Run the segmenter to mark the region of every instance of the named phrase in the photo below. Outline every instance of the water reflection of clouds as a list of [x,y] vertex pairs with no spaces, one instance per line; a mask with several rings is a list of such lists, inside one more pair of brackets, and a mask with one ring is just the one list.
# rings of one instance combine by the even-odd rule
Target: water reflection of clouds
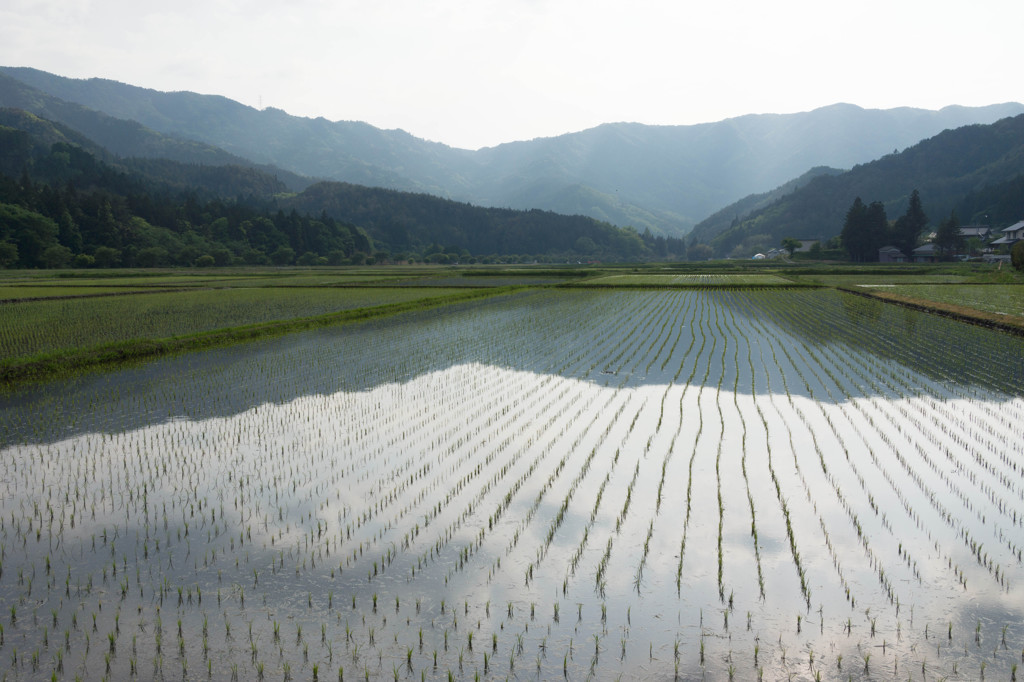
[[[708,365],[707,383],[748,392],[770,386],[781,393],[784,375],[792,395],[807,395],[807,387],[794,373],[793,363],[810,378],[817,401],[842,400],[844,387],[853,395],[894,395],[889,375],[909,381],[908,389],[945,399],[953,386],[995,400],[1024,393],[1019,367],[1024,367],[1024,344],[1005,335],[835,292],[582,292],[547,292],[530,307],[517,307],[519,299],[459,308],[445,315],[410,315],[397,319],[316,331],[169,358],[122,370],[21,389],[0,399],[0,416],[9,441],[59,438],[85,431],[120,431],[174,418],[202,419],[235,414],[265,403],[287,403],[301,396],[368,390],[385,383],[402,384],[419,375],[475,362],[496,366],[584,379],[609,387],[684,383],[696,365],[695,381],[702,381]],[[631,333],[629,315],[652,308],[677,317],[668,326],[639,317],[636,322],[650,347],[641,348],[641,355],[611,351],[622,342],[613,335]],[[836,371],[850,357],[868,380]]]
[[[47,445],[4,450],[2,460],[25,476],[43,461],[50,493],[59,496],[82,466],[91,467],[87,484],[114,496],[66,537],[73,569],[96,573],[109,560],[103,551],[93,554],[89,539],[117,526],[117,554],[136,555],[147,532],[144,515],[123,521],[126,486],[153,479],[150,554],[174,584],[198,584],[207,595],[216,590],[222,568],[235,586],[224,594],[237,606],[243,588],[252,607],[315,621],[323,612],[304,607],[305,596],[335,589],[338,602],[356,596],[361,608],[376,593],[408,602],[422,594],[423,617],[404,616],[417,625],[439,616],[441,598],[501,632],[503,649],[523,621],[505,616],[508,601],[519,614],[536,602],[549,624],[553,600],[561,603],[563,622],[553,627],[552,642],[603,636],[602,605],[612,616],[612,631],[629,617],[630,638],[645,639],[669,661],[674,637],[688,633],[687,674],[701,670],[694,662],[695,637],[703,633],[718,658],[706,665],[722,673],[726,645],[747,665],[756,636],[767,631],[783,633],[792,658],[806,646],[825,655],[835,638],[849,660],[878,643],[865,635],[869,609],[889,643],[887,666],[899,655],[901,667],[914,663],[915,647],[932,647],[924,632],[954,621],[956,656],[973,667],[1010,656],[993,648],[1004,624],[1013,647],[1023,639],[1024,605],[1015,558],[990,536],[999,512],[972,488],[972,478],[991,479],[966,447],[950,446],[961,468],[910,480],[890,453],[876,452],[877,465],[843,420],[860,413],[858,403],[824,404],[799,396],[734,396],[725,388],[688,389],[685,404],[708,412],[678,411],[685,387],[645,384],[606,388],[589,382],[471,362],[422,373],[407,381],[367,385],[353,392],[304,393],[284,403],[266,402],[225,417],[155,421],[131,430],[86,434]],[[359,516],[398,487],[407,470],[449,448],[485,394],[504,406],[579,396],[582,423],[556,422],[569,442],[582,432],[578,454],[510,551],[511,537],[568,444],[560,444],[520,491],[505,517],[473,551],[468,571],[458,569],[457,553],[474,542],[504,490],[500,486],[461,522],[461,506],[448,509],[405,548],[400,537],[432,505],[414,500],[421,489],[429,496],[446,492],[465,471],[438,459],[429,490],[422,483],[396,493],[383,513]],[[758,599],[745,486],[732,451],[721,476],[727,525],[723,543],[727,574],[741,603],[727,630],[716,584],[715,530],[720,518],[714,503],[718,413],[736,428],[769,430],[760,440],[728,434],[731,445],[747,444],[752,484],[767,493],[757,498],[764,567],[779,573],[765,599]],[[883,510],[893,529],[890,536],[848,470],[851,460],[865,472],[883,465],[919,515],[930,519],[929,490],[943,496],[947,480],[966,486],[976,510],[958,515],[952,527],[939,521],[923,535],[896,505]],[[589,517],[597,487],[581,488],[531,584],[523,582],[580,461],[590,448],[601,448],[591,476],[601,478],[617,448],[622,457],[595,524],[582,567],[564,592],[565,566]],[[763,442],[791,449],[774,452],[785,499],[809,515],[794,521],[813,585],[812,607],[822,604],[829,620],[819,635],[810,626],[796,638],[793,619],[804,608],[762,451],[752,444]],[[850,526],[849,513],[832,492],[814,450],[833,440],[826,416],[846,435],[850,459],[839,449],[824,451],[825,464],[869,534],[876,561],[853,541],[842,556],[842,571],[860,599],[855,608],[843,598],[832,563],[818,535],[819,513],[826,527]],[[669,442],[679,449],[670,462],[670,476],[686,476],[690,456],[697,455],[698,493],[709,504],[694,509],[685,580],[677,593],[674,578],[686,500],[683,486],[655,512],[656,484]],[[993,415],[1021,414],[1024,404],[1018,399],[1002,403],[962,400],[941,403],[948,412],[975,426]],[[963,547],[961,526],[990,546],[989,552],[1011,577],[1003,590]],[[892,550],[899,537],[916,561],[936,569],[943,580],[916,582]],[[873,414],[928,410],[928,399],[893,401],[877,397],[861,399]],[[619,423],[602,446],[595,438],[614,418],[594,409],[640,411],[632,435]],[[608,537],[615,542],[605,594],[594,589],[594,572]],[[5,496],[2,516],[29,511],[34,490],[18,487]],[[634,569],[649,523],[656,525],[651,554],[639,590],[634,584]],[[641,468],[634,500],[621,533],[614,526],[634,465]],[[311,552],[321,521],[333,536],[353,525],[359,544],[346,537]],[[663,434],[645,451],[648,435],[657,431],[663,395],[670,406],[664,428],[680,430],[678,440]],[[950,590],[946,556],[961,562],[970,588]],[[899,613],[878,583],[879,561],[903,597]],[[401,557],[372,581],[373,562],[394,546]],[[867,490],[879,501],[896,494],[876,471]],[[781,671],[793,669],[765,642],[763,666]],[[436,399],[436,394],[467,383],[490,390]],[[420,431],[406,449],[391,442],[402,428]],[[509,436],[522,437],[538,424],[509,421]],[[479,460],[501,441],[481,432]],[[840,638],[844,617],[854,618],[858,638]],[[441,551],[430,550],[453,523],[456,529]],[[425,554],[431,561],[410,581],[407,576]],[[972,646],[975,626],[981,620],[984,646]],[[211,505],[194,517],[191,507],[201,499]],[[745,631],[742,614],[749,610],[756,627]],[[38,544],[28,556],[38,564],[45,548]],[[768,415],[765,424],[754,417],[758,404]],[[614,651],[618,641],[606,638],[598,645]],[[243,575],[231,572],[235,559],[244,562]],[[955,509],[956,497],[941,497],[942,505]],[[458,445],[455,456],[476,462]],[[545,454],[535,444],[526,457]],[[178,539],[189,522],[188,542]],[[460,494],[475,496],[475,483]],[[489,600],[492,616],[480,615]],[[939,652],[936,667],[949,662]],[[918,428],[933,428],[926,417]],[[774,515],[776,535],[768,533]]]

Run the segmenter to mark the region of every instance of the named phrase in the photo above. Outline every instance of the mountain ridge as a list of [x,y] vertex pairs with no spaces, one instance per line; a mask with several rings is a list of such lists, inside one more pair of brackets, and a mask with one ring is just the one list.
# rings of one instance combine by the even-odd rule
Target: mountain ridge
[[847,168],[910,145],[948,128],[979,122],[987,123],[1024,111],[1022,103],[1006,103],[973,108],[953,105],[934,111],[904,107],[886,110],[863,109],[851,104],[837,104],[797,114],[750,114],[721,121],[684,126],[608,123],[586,130],[553,137],[509,142],[472,151],[423,140],[403,130],[382,130],[367,123],[292,116],[279,109],[258,110],[218,95],[167,93],[101,79],[72,80],[26,67],[0,67],[0,73],[55,96],[73,99],[111,115],[135,116],[140,123],[159,132],[210,144],[235,155],[310,177],[431,194],[484,206],[554,210],[575,207],[600,220],[612,219],[657,234],[682,235],[713,212],[751,193],[767,192],[819,165]]
[[[733,250],[756,246],[746,242],[760,236],[762,246],[777,246],[784,237],[827,238],[840,234],[847,210],[857,196],[866,203],[880,201],[891,219],[905,210],[912,191],[916,188],[932,225],[936,225],[956,209],[962,221],[972,222],[988,214],[989,224],[1009,223],[1022,217],[1013,211],[1021,202],[1007,201],[1003,195],[1024,178],[1024,114],[985,125],[978,124],[944,131],[900,152],[887,155],[839,174],[825,174],[812,178],[804,185],[742,215],[742,219],[723,229],[721,219],[708,218],[694,228],[693,238],[709,244],[717,255],[743,255]],[[740,212],[739,203],[718,213]]]
[[0,107],[0,267],[89,267],[177,265],[358,264],[373,259],[429,259],[433,262],[541,260],[559,262],[583,259],[643,260],[685,257],[685,243],[678,239],[657,238],[582,216],[566,216],[547,211],[485,208],[425,194],[325,181],[317,182],[295,195],[278,177],[250,166],[186,163],[160,158],[125,158],[115,155],[77,131],[24,110]]

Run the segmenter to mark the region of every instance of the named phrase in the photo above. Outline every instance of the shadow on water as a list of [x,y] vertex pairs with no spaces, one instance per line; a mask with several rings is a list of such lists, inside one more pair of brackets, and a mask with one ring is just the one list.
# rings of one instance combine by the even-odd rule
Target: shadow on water
[[[697,362],[695,381],[702,379],[707,364],[706,384],[731,387],[744,361],[735,361],[736,347],[765,342],[784,372],[810,360],[809,353],[827,346],[839,354],[860,353],[883,373],[896,366],[914,373],[918,393],[948,398],[944,387],[954,385],[995,400],[1024,395],[1024,342],[1003,334],[836,291],[749,291],[619,292],[567,291],[528,292],[500,300],[470,303],[440,311],[433,310],[171,357],[110,372],[99,372],[22,388],[0,397],[0,420],[5,442],[44,441],[91,431],[123,431],[171,419],[203,419],[236,414],[263,403],[286,403],[305,395],[367,390],[469,362],[580,379],[608,386],[662,385],[685,382]],[[755,384],[762,390],[771,368],[754,366]],[[855,394],[870,397],[885,389],[857,384]],[[804,383],[790,380],[788,387],[793,395],[809,395]],[[629,344],[644,345],[636,354],[609,351]],[[816,400],[838,399],[834,393],[817,391]],[[750,392],[748,382],[740,381],[736,390]]]

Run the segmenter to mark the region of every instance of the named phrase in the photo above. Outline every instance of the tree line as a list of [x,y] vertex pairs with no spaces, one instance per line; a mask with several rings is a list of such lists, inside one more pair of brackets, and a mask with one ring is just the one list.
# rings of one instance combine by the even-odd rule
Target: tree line
[[[917,247],[921,236],[928,224],[928,218],[923,209],[918,189],[912,191],[905,214],[890,224],[883,203],[878,200],[866,205],[858,196],[846,213],[846,217],[840,236],[841,243],[851,260],[862,262],[878,261],[880,249],[889,245],[894,246],[909,259]],[[943,258],[952,257],[964,244],[957,212],[953,209],[948,218],[940,222],[933,239],[938,257]]]

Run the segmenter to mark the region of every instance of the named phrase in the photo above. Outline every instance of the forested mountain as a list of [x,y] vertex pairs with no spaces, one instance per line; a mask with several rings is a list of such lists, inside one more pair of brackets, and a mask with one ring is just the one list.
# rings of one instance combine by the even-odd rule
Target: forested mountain
[[[73,80],[31,69],[4,67],[0,72],[33,90],[123,119],[132,120],[173,139],[203,142],[258,163],[271,164],[303,175],[366,185],[429,193],[481,205],[578,213],[613,223],[666,234],[682,234],[711,213],[748,194],[767,191],[818,166],[849,167],[908,146],[945,129],[973,123],[987,123],[1024,112],[1024,104],[1005,104],[979,108],[949,107],[936,112],[912,109],[867,110],[851,105],[836,105],[801,114],[744,116],[719,122],[686,126],[653,126],[618,122],[563,136],[510,143],[471,152],[420,139],[400,130],[381,130],[364,123],[294,117],[276,109],[257,110],[219,96],[160,92],[99,79]],[[0,90],[0,105],[33,108],[8,101]]]
[[826,167],[818,167],[812,169],[798,178],[790,181],[768,192],[750,195],[718,211],[699,223],[687,237],[689,243],[708,243],[716,236],[737,225],[744,219],[755,211],[762,209],[783,197],[806,185],[815,178],[824,175],[838,175],[845,171]]
[[0,70],[0,107],[26,111],[52,122],[63,124],[65,130],[75,131],[80,139],[87,139],[94,149],[121,157],[156,158],[167,159],[184,163],[211,166],[235,165],[256,168],[276,176],[295,192],[308,186],[313,182],[306,177],[268,165],[261,165],[208,144],[167,134],[159,133],[136,121],[114,117],[81,105],[59,99],[27,85],[7,75]]
[[[934,226],[956,209],[962,223],[981,222],[995,226],[1009,224],[1024,217],[1024,201],[1019,193],[1024,180],[1024,114],[988,125],[973,125],[943,132],[905,150],[856,167],[842,174],[818,176],[799,189],[748,215],[735,224],[715,234],[710,219],[695,228],[695,234],[712,247],[717,256],[729,255],[738,245],[758,241],[775,247],[786,237],[826,239],[840,234],[848,211],[855,198],[860,197],[864,203],[880,202],[890,219],[904,212],[913,189],[919,190],[922,203]],[[741,215],[740,208],[723,209]]]
[[424,194],[415,194],[343,183],[325,182],[313,186],[295,197],[282,202],[285,207],[304,212],[324,211],[328,216],[365,227],[376,241],[392,251],[412,251],[422,253],[444,245],[448,252],[487,255],[548,253],[563,254],[568,258],[589,257],[613,258],[628,261],[648,258],[685,258],[685,245],[681,239],[643,235],[583,216],[566,216],[547,211],[482,208]]
[[[459,159],[470,159],[471,153],[416,138],[402,131],[384,131],[362,122],[341,122],[295,117],[273,108],[257,110],[224,97],[183,92],[168,93],[126,85],[103,79],[78,80],[63,78],[32,69],[0,68],[0,74],[38,93],[37,98],[50,97],[125,121],[133,121],[175,140],[199,141],[235,158],[243,157],[260,164],[272,164],[305,176],[345,180],[353,183],[432,192],[442,196],[448,194],[448,187],[460,185]],[[160,156],[167,155],[121,151],[105,140],[98,141],[121,155]],[[0,90],[0,105],[35,109],[6,101],[4,92]],[[176,160],[216,163],[214,159],[176,158]]]
[[263,198],[288,191],[288,187],[274,175],[250,166],[228,165],[205,165],[172,161],[167,159],[119,158],[92,140],[65,125],[44,119],[20,109],[0,108],[0,129],[3,133],[1,172],[14,176],[27,170],[47,181],[66,181],[57,170],[39,162],[51,152],[52,144],[63,143],[75,146],[122,172],[129,171],[151,182],[162,191],[188,189],[206,198],[246,196]]
[[547,212],[479,208],[434,197],[334,183],[319,183],[294,196],[278,178],[251,167],[234,165],[208,166],[161,159],[121,159],[74,130],[21,110],[0,109],[0,267],[116,266],[363,263],[372,258],[493,259],[531,259],[560,260],[584,258],[627,260],[685,256],[684,242],[643,235],[580,216],[564,216]]

